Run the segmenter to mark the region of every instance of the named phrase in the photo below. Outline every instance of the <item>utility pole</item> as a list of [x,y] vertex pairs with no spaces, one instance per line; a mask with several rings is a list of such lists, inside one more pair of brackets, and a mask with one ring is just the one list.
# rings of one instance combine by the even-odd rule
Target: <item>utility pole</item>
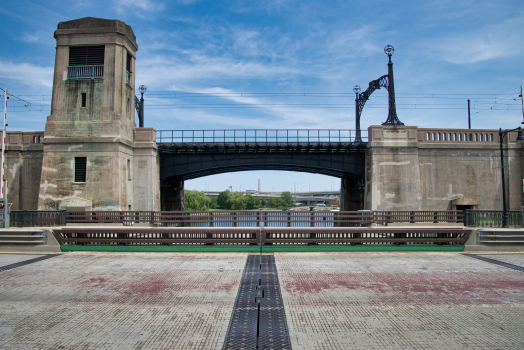
[[3,121],[2,138],[1,147],[2,145],[1,157],[0,176],[1,188],[1,192],[0,199],[7,199],[7,188],[5,178],[5,156],[6,124],[6,120],[7,98],[8,90],[9,89],[5,88],[4,93],[4,114]]
[[470,99],[467,100],[468,104],[468,129],[471,129],[471,125],[470,110]]
[[524,90],[522,85],[521,88],[521,92],[520,94],[522,106],[523,122],[520,124],[524,124]]

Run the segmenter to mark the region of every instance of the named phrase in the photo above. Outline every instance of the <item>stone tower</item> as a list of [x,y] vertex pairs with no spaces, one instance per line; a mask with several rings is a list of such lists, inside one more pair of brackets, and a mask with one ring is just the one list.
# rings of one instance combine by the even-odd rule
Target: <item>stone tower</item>
[[135,36],[130,26],[121,21],[87,17],[59,23],[54,35],[57,43],[52,97],[51,114],[47,119],[43,141],[44,151],[38,203],[38,209],[115,210],[159,210],[158,166],[155,130],[151,128],[135,128],[135,54],[138,49]]

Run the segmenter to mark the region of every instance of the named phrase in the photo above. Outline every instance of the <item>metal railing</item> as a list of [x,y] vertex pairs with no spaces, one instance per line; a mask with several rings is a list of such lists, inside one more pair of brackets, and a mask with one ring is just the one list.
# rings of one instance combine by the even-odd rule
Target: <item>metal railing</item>
[[172,211],[168,212],[140,211],[123,212],[111,211],[88,211],[86,212],[67,212],[67,223],[103,223],[118,223],[128,226],[136,224],[148,224],[165,227],[294,227],[309,227],[360,226],[367,225],[373,222],[373,212],[330,212],[326,211],[310,212],[282,211],[207,211],[203,212],[187,211]]
[[[238,130],[158,130],[156,141],[160,144],[188,144],[195,143],[218,144],[317,144],[321,143],[328,144],[341,144],[354,142],[355,134],[355,130],[335,130],[323,129],[313,130],[303,129],[281,130],[277,129],[259,130],[254,129]],[[365,129],[362,133],[363,142],[367,142],[367,132]]]
[[487,229],[479,229],[477,232],[477,243],[480,244],[524,244],[524,231],[520,229],[499,229],[495,230]]
[[67,79],[86,79],[103,78],[103,71],[104,65],[86,65],[84,66],[68,66],[67,71]]
[[22,210],[18,211],[10,211],[10,227],[41,227],[66,226],[66,211],[64,210],[53,211],[51,210],[47,211],[43,210]]
[[262,231],[262,242],[265,244],[308,244],[312,245],[333,244],[464,244],[474,230],[462,228],[447,228],[443,227],[421,228],[381,228],[377,227],[363,228],[347,227],[349,228],[326,228],[321,230],[313,228],[264,228]]
[[452,223],[463,224],[463,216],[462,211],[344,211],[340,212],[326,211],[259,211],[254,211],[117,211],[102,211],[68,212],[66,219],[67,223],[118,223],[128,226],[135,224],[149,224],[167,227],[257,227],[261,224],[265,227],[338,227],[361,226],[369,225],[373,223],[384,225],[391,223]]
[[[465,225],[473,227],[502,227],[503,210],[466,210],[465,217]],[[508,211],[508,222],[509,226],[514,227],[524,227],[524,216],[523,218],[524,213],[520,211],[515,210],[513,211]]]
[[56,238],[61,245],[68,244],[101,244],[136,245],[136,244],[145,245],[203,244],[209,245],[218,244],[248,244],[255,245],[260,242],[260,230],[256,228],[215,228],[211,229],[191,228],[121,228],[115,227],[99,228],[71,227],[52,230]]
[[316,245],[331,244],[464,244],[474,230],[463,228],[367,228],[357,227],[335,228],[318,228],[312,227],[292,228],[288,227],[268,228],[245,227],[227,228],[209,227],[205,228],[189,227],[151,228],[95,227],[91,228],[81,227],[67,227],[53,230],[55,237],[61,245],[72,244],[119,245],[177,245],[196,244],[205,245],[228,244],[270,245],[287,244]]
[[463,211],[457,211],[373,211],[374,215],[374,223],[383,225],[387,225],[389,223],[454,223],[463,224],[464,222]]

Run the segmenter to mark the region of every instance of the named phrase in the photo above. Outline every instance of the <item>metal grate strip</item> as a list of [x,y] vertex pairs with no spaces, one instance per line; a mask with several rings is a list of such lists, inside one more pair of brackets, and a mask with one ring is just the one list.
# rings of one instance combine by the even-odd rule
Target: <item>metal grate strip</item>
[[245,266],[223,349],[291,349],[291,345],[277,273],[274,256],[249,255]]
[[262,255],[261,274],[262,288],[264,292],[264,297],[260,299],[260,311],[259,332],[258,349],[291,349],[291,344],[289,336],[283,301],[281,293],[274,255]]
[[480,260],[497,265],[515,270],[522,272],[524,272],[524,267],[508,263],[503,262],[493,259],[478,255],[474,254],[461,254],[463,255]]
[[48,259],[53,257],[57,255],[44,255],[46,256],[41,256],[36,258],[30,259],[20,262],[0,267],[0,272],[1,272],[12,269],[30,264],[47,259]]

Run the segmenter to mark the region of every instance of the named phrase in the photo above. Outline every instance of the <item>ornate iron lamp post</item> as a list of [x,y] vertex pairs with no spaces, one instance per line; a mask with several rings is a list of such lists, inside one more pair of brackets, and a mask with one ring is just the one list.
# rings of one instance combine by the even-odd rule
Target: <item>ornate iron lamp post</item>
[[389,83],[387,89],[388,89],[389,105],[388,117],[385,123],[381,125],[404,125],[398,118],[396,112],[396,108],[394,87],[393,68],[393,64],[391,58],[394,52],[394,47],[388,44],[384,49],[384,51],[387,55],[389,59],[388,66],[388,81]]
[[384,48],[384,52],[389,56],[388,70],[388,74],[384,75],[377,79],[370,82],[367,90],[360,94],[360,86],[356,85],[353,90],[356,94],[356,133],[355,142],[361,142],[360,119],[362,111],[366,102],[374,91],[384,86],[388,91],[389,102],[388,109],[388,119],[381,125],[405,125],[398,118],[396,111],[395,95],[394,90],[393,65],[391,58],[394,52],[393,46],[388,45]]
[[138,115],[139,123],[139,127],[144,127],[144,100],[143,96],[147,89],[145,85],[139,85],[139,90],[141,94],[141,96],[140,100],[135,95],[135,107]]
[[[357,117],[356,120],[356,131],[355,142],[362,142],[360,124],[360,119],[361,107],[359,110],[359,96],[361,89],[359,85],[355,85],[353,89],[354,93],[355,91],[356,97],[355,102],[356,112],[355,112]],[[362,107],[363,109],[363,104]]]
[[508,213],[506,201],[506,193],[505,178],[504,163],[503,144],[503,140],[506,135],[510,132],[519,130],[518,131],[517,141],[524,141],[524,137],[522,132],[522,128],[518,126],[518,128],[502,131],[502,129],[499,129],[499,139],[500,145],[501,165],[502,184],[503,200],[503,212],[502,227],[507,228],[508,226]]

